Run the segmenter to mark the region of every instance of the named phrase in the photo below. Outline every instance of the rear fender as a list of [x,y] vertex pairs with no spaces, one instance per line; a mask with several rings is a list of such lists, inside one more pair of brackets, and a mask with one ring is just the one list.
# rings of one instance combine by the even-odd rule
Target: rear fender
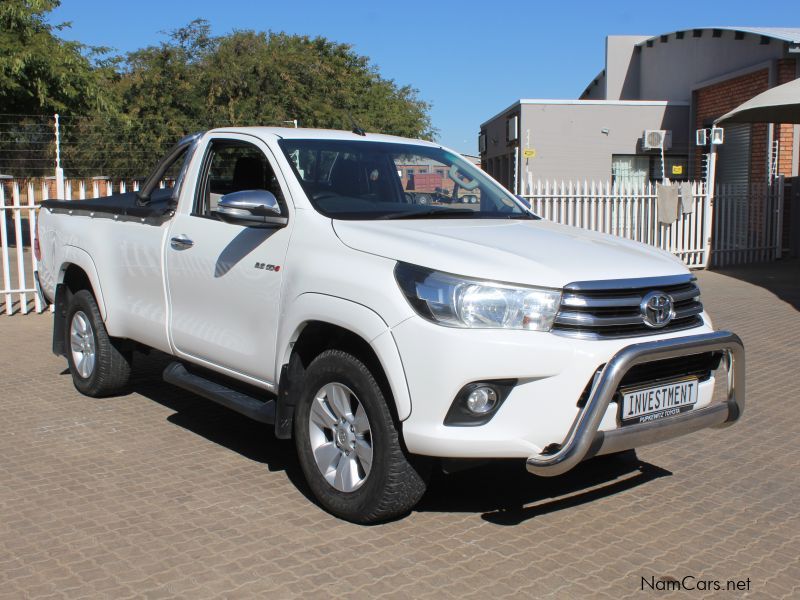
[[52,350],[55,355],[66,356],[67,349],[66,334],[66,322],[69,297],[69,292],[65,279],[68,270],[72,267],[77,267],[84,272],[91,286],[91,290],[99,307],[100,313],[104,321],[106,320],[107,312],[95,264],[88,253],[81,249],[74,246],[64,246],[62,260],[58,275],[54,298],[54,316]]
[[70,266],[74,265],[82,269],[87,276],[91,284],[93,293],[103,320],[107,320],[108,315],[96,266],[90,255],[84,250],[75,246],[64,246],[63,251],[62,259],[57,281],[58,284],[63,284],[66,273]]

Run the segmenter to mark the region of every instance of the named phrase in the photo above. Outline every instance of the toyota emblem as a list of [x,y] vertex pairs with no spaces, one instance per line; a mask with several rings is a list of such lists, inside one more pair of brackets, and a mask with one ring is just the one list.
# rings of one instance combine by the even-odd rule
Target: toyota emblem
[[644,296],[640,305],[640,309],[643,321],[648,327],[655,328],[662,328],[671,322],[675,315],[672,298],[666,293],[659,291],[653,291],[648,293]]

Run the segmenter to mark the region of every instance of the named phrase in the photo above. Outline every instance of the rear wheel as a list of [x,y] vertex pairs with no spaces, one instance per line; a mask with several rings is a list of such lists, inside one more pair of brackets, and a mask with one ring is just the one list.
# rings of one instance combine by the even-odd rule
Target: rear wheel
[[407,513],[421,498],[426,488],[424,473],[413,465],[402,449],[398,432],[382,391],[369,369],[355,356],[339,350],[328,350],[319,355],[306,369],[304,389],[299,400],[295,417],[295,437],[300,463],[311,490],[322,506],[334,515],[354,522],[367,523],[385,520]]
[[74,385],[83,394],[94,397],[111,395],[121,390],[128,382],[131,366],[131,353],[121,351],[118,347],[118,342],[109,337],[93,295],[87,290],[81,290],[72,295],[68,306],[66,324],[68,345],[67,358]]

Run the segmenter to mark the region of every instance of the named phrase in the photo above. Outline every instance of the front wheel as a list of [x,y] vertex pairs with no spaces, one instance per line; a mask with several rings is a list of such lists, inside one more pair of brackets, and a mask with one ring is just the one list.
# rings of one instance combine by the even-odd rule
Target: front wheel
[[397,517],[410,511],[426,491],[426,481],[423,473],[411,463],[401,447],[399,435],[384,395],[370,370],[355,356],[339,350],[328,350],[319,355],[306,370],[304,387],[295,412],[295,438],[300,463],[312,492],[323,507],[336,516],[358,523],[369,523]]

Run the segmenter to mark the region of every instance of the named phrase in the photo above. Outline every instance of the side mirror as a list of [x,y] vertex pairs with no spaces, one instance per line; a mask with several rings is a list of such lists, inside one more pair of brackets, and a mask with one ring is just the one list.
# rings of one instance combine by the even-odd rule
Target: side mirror
[[251,226],[283,226],[288,223],[288,219],[282,216],[279,204],[274,194],[265,190],[243,190],[222,196],[214,213],[224,221],[230,223]]

